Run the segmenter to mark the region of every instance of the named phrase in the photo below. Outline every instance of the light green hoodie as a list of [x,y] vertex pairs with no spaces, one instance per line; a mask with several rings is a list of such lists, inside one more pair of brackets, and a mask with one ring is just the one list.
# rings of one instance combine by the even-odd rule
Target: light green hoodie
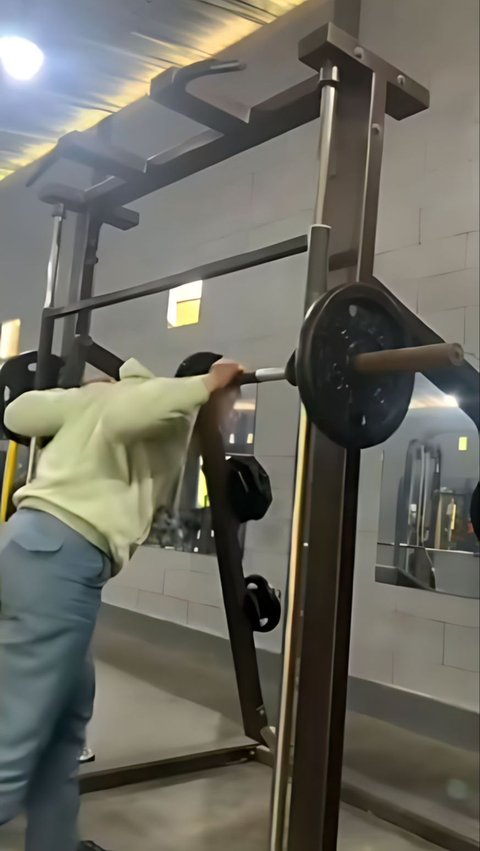
[[112,556],[117,572],[128,559],[131,549],[146,540],[156,509],[170,505],[186,454],[193,419],[198,409],[210,397],[204,377],[182,378],[157,378],[132,358],[122,366],[118,383],[93,383],[77,389],[26,392],[6,408],[5,423],[11,431],[29,437],[54,437],[40,455],[35,479],[16,493],[15,502],[18,508],[29,508],[48,512],[77,531],[93,544]]

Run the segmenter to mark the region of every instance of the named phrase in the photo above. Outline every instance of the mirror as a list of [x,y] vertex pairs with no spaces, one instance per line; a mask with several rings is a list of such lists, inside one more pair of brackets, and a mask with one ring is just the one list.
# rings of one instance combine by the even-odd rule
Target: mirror
[[474,424],[459,407],[455,398],[444,394],[423,376],[417,375],[409,412],[398,431],[384,444],[376,575],[379,582],[474,598],[479,598],[479,544],[470,521],[470,501],[479,476],[479,436]]
[[[215,543],[211,520],[211,514],[206,483],[202,468],[202,460],[192,445],[189,452],[181,481],[171,510],[159,512],[155,518],[148,538],[144,545],[154,546],[202,555],[215,554]],[[254,450],[256,406],[257,402],[257,386],[251,385],[242,387],[240,396],[235,402],[231,412],[224,422],[223,433],[227,457],[239,455],[252,455]],[[240,533],[244,535],[244,526]]]

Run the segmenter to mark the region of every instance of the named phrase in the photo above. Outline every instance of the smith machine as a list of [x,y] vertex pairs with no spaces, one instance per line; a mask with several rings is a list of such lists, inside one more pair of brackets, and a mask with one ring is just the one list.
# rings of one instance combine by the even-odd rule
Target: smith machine
[[[402,72],[358,44],[356,39],[329,23],[299,42],[299,60],[315,71],[307,80],[254,107],[234,112],[219,103],[206,102],[190,92],[188,84],[202,76],[240,72],[239,62],[206,61],[162,74],[151,83],[151,99],[210,128],[187,143],[146,160],[77,131],[62,138],[28,182],[33,183],[56,159],[65,158],[88,165],[109,176],[84,190],[58,184],[43,186],[39,197],[53,208],[54,228],[38,351],[7,361],[1,371],[4,405],[31,387],[73,386],[81,382],[86,362],[115,377],[122,360],[92,341],[89,334],[92,311],[159,293],[193,280],[208,280],[308,251],[304,318],[297,349],[284,369],[258,370],[242,380],[256,382],[285,379],[298,386],[301,401],[279,721],[276,737],[270,851],[333,851],[337,842],[348,671],[360,450],[386,440],[402,422],[409,405],[416,370],[447,394],[455,394],[461,408],[479,425],[478,373],[464,361],[461,346],[446,343],[373,277],[373,266],[385,113],[400,121],[428,107],[428,92]],[[104,223],[126,231],[138,224],[139,217],[126,204],[319,117],[319,176],[314,221],[309,234],[191,269],[148,283],[95,297],[93,283],[100,229]],[[247,614],[238,522],[226,500],[225,449],[214,411],[207,404],[198,421],[201,447],[211,504],[218,559],[244,727],[252,744],[85,776],[82,788],[91,790],[255,758],[268,726],[259,677],[252,624]],[[68,304],[55,306],[62,227],[67,211],[77,213]],[[61,353],[53,355],[54,326],[64,320]],[[331,272],[343,270],[343,286],[331,288]],[[29,476],[33,475],[37,446],[31,446]]]

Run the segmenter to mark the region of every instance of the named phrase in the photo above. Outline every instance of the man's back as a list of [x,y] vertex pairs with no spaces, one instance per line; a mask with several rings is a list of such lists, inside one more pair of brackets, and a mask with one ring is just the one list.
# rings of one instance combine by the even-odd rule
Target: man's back
[[16,507],[43,510],[70,526],[99,548],[112,556],[118,570],[127,559],[132,545],[141,543],[148,535],[153,515],[158,508],[170,502],[187,449],[193,418],[199,406],[208,398],[209,392],[202,377],[185,379],[158,379],[133,359],[122,367],[120,383],[95,383],[68,391],[57,390],[26,394],[7,408],[7,425],[11,430],[32,436],[52,436],[51,440],[41,453],[34,481],[19,490],[15,497]]

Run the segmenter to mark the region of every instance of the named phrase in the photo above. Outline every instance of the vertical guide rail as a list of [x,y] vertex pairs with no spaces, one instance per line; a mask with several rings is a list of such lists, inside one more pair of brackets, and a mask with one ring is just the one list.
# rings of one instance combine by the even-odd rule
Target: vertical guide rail
[[[301,406],[297,450],[294,505],[293,509],[283,664],[276,757],[273,782],[270,840],[270,851],[283,851],[284,847],[294,714],[295,710],[296,675],[299,641],[302,625],[301,600],[303,584],[304,527],[311,430],[305,409]],[[314,216],[315,220],[310,233],[306,294],[306,309],[327,289],[329,228],[322,223],[328,183],[338,79],[338,68],[326,64],[320,71],[320,79],[323,84],[320,109],[319,169],[317,195]]]
[[[305,513],[308,548],[305,552],[303,632],[300,652],[293,769],[288,832],[288,851],[335,851],[337,844],[346,709],[355,552],[360,452],[345,450],[331,442],[317,430],[313,430],[310,449],[309,488]],[[333,211],[336,231],[349,231],[357,249],[356,275],[369,282],[372,276],[384,123],[386,84],[367,68],[347,69],[342,68],[342,86],[337,125],[337,171],[328,191],[327,204],[328,215]]]
[[225,449],[222,435],[220,431],[215,399],[211,399],[199,412],[196,430],[198,435],[210,502],[220,576],[239,696],[244,729],[247,736],[258,742],[263,740],[262,731],[268,724],[262,693],[253,631],[244,608],[245,588],[241,547],[239,541],[239,523],[230,507],[227,495]]
[[[44,310],[54,307],[58,277],[62,231],[66,213],[63,205],[59,205],[53,208],[52,214],[54,221],[51,246],[47,269],[47,284],[44,305]],[[37,389],[45,389],[48,385],[48,364],[53,342],[54,322],[50,319],[47,320],[42,316],[35,385]],[[38,445],[37,438],[32,438],[30,444],[26,480],[27,484],[34,478]]]

